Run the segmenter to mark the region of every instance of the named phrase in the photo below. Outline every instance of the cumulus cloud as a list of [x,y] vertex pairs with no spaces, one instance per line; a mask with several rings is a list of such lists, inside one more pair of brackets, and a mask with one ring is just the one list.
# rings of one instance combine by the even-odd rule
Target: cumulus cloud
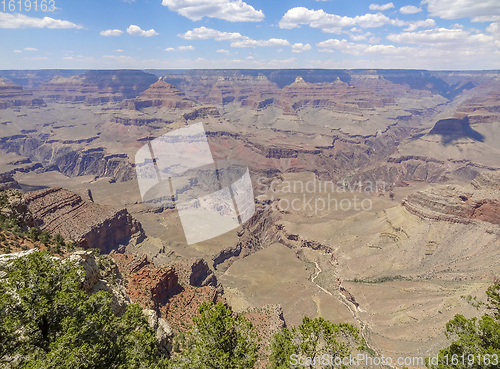
[[394,4],[391,2],[383,5],[373,4],[372,3],[369,7],[370,10],[375,10],[384,11],[389,9],[394,8]]
[[223,49],[219,49],[215,52],[220,53],[228,54],[231,53],[227,50]]
[[290,42],[286,40],[282,39],[280,39],[272,38],[268,40],[255,40],[248,38],[245,39],[241,41],[236,41],[231,43],[231,47],[241,48],[252,47],[276,47],[289,46]]
[[61,29],[81,29],[84,27],[68,21],[55,19],[48,17],[40,18],[30,17],[19,13],[13,14],[0,12],[0,28],[10,29],[29,28],[38,28]]
[[422,8],[411,5],[407,5],[400,8],[399,11],[402,14],[414,14],[422,11]]
[[27,47],[22,50],[26,51],[38,51],[38,49],[36,48]]
[[395,54],[396,52],[400,52],[402,48],[398,48],[393,45],[375,45],[361,44],[349,42],[347,40],[329,39],[330,40],[323,41],[316,44],[324,52],[328,50],[337,49],[344,53],[355,55],[360,55],[368,53],[377,54]]
[[422,3],[427,4],[427,9],[431,16],[436,16],[445,19],[458,19],[467,17],[472,18],[484,16],[500,15],[500,2],[497,0],[483,0],[479,1],[475,0],[423,0]]
[[311,49],[311,45],[309,44],[296,43],[291,46],[292,52],[298,53],[309,50]]
[[495,22],[500,21],[500,15],[490,15],[488,16],[478,16],[471,19],[472,22]]
[[480,52],[489,49],[496,49],[500,46],[500,42],[494,34],[494,27],[490,28],[488,26],[487,31],[492,34],[476,33],[459,28],[447,29],[449,28],[438,28],[430,30],[425,30],[417,32],[406,32],[399,34],[391,34],[386,37],[390,40],[397,43],[422,45],[435,48],[437,50],[442,49],[476,52]]
[[434,20],[432,19],[425,19],[427,20],[411,21],[405,23],[409,26],[403,31],[413,31],[421,27],[424,28],[434,27],[436,24]]
[[100,32],[100,35],[103,36],[119,36],[124,32],[118,29],[113,29],[111,30],[105,30]]
[[135,25],[130,25],[127,29],[127,33],[133,36],[151,37],[154,36],[158,35],[158,33],[153,29],[151,29],[147,31],[143,30],[139,27]]
[[342,33],[344,27],[349,27],[358,26],[362,28],[372,28],[381,27],[385,25],[392,25],[401,27],[407,25],[410,29],[414,29],[425,26],[434,26],[433,20],[419,21],[404,21],[397,19],[391,19],[381,13],[369,14],[353,17],[341,16],[327,13],[322,10],[312,10],[302,7],[297,7],[288,10],[282,18],[279,23],[280,28],[288,29],[297,28],[304,24],[309,25],[310,27],[319,29],[325,33],[334,33],[338,34]]
[[255,40],[249,37],[236,32],[222,32],[217,30],[204,27],[199,27],[177,36],[189,40],[200,40],[213,39],[217,41],[232,41],[230,45],[237,48],[275,46],[289,46],[290,44],[287,40],[272,38],[268,40]]
[[22,51],[20,50],[14,50],[14,53],[22,53]]
[[226,20],[232,22],[257,22],[262,21],[265,17],[263,12],[240,0],[163,0],[161,5],[166,6],[171,10],[175,11],[181,15],[193,21],[201,20],[204,17],[216,18]]
[[381,13],[373,14],[366,14],[362,16],[350,17],[326,13],[324,10],[312,10],[302,7],[294,7],[296,8],[289,9],[282,18],[279,23],[280,28],[287,29],[298,28],[301,24],[306,24],[313,28],[321,29],[324,33],[341,33],[343,27],[351,27],[358,25],[361,27],[379,27],[384,25],[390,23],[390,19]]
[[226,32],[222,32],[217,30],[204,27],[199,27],[201,28],[196,28],[187,32],[183,34],[179,34],[178,36],[187,40],[200,40],[213,39],[217,41],[229,41],[238,40],[246,38],[240,34],[236,32],[232,33]]
[[170,52],[175,51],[175,48],[170,47],[170,48],[165,49],[165,51],[166,51]]
[[183,51],[191,51],[196,49],[192,46],[180,46],[179,45],[178,50]]

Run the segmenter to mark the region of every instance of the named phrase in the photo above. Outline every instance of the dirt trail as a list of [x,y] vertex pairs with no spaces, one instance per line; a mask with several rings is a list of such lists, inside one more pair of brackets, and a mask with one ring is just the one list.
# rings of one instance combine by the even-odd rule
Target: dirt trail
[[[366,338],[365,334],[365,330],[368,329],[368,324],[363,322],[358,316],[356,307],[353,307],[352,304],[345,300],[340,293],[339,299],[349,310],[360,327],[360,334],[367,348],[374,351],[378,354],[378,353],[374,348],[370,346]],[[334,295],[316,283],[315,282],[316,279],[322,271],[322,270],[316,261],[314,263],[316,267],[316,271],[315,275],[311,276],[311,281],[320,289],[324,292],[331,296],[335,296]],[[387,365],[385,367],[394,368],[396,368],[391,366]],[[381,365],[378,367],[383,368],[384,366]]]

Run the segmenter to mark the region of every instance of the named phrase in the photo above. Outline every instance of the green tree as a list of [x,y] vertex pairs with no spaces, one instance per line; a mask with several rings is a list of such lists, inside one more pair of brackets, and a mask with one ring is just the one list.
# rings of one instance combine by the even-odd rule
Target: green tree
[[[285,328],[274,335],[271,341],[269,364],[270,368],[275,369],[294,368],[299,367],[301,363],[311,368],[320,365],[324,366],[327,364],[333,367],[335,362],[335,358],[343,359],[350,356],[353,348],[362,350],[358,330],[350,324],[334,324],[320,317],[314,319],[304,316],[302,324],[291,329]],[[322,361],[323,355],[328,355],[328,361]],[[346,367],[343,364],[338,367]]]
[[435,369],[460,368],[477,369],[500,368],[500,283],[497,283],[487,289],[487,302],[483,302],[469,296],[468,299],[476,308],[484,308],[488,312],[480,318],[475,317],[468,319],[462,315],[457,315],[446,324],[446,329],[445,333],[446,337],[452,341],[450,346],[439,351],[436,363],[435,358],[431,360],[427,359],[427,367]]
[[39,235],[38,240],[47,246],[50,244],[52,238],[51,237],[50,233],[45,230]]
[[28,232],[27,234],[28,238],[29,238],[34,242],[38,241],[39,240],[40,230],[38,229],[39,228],[31,227]]
[[259,348],[256,332],[251,323],[242,315],[234,316],[229,308],[220,302],[216,305],[211,302],[206,302],[201,305],[199,309],[200,316],[193,318],[193,325],[186,335],[186,341],[182,351],[175,360],[174,367],[185,368],[197,368],[204,369],[208,368],[219,369],[238,369],[253,368],[256,361]]
[[142,314],[142,309],[136,305],[130,305],[121,317],[115,316],[111,309],[112,296],[108,292],[101,291],[90,296],[80,289],[82,268],[78,268],[71,263],[55,259],[47,252],[36,252],[24,257],[16,259],[7,269],[7,278],[0,280],[0,363],[11,363],[11,367],[33,369],[54,368],[158,368],[166,366],[166,359],[159,354],[155,334]]
[[299,366],[297,365],[291,365],[291,359],[292,355],[299,353],[298,347],[295,345],[293,343],[294,336],[291,330],[286,327],[274,334],[271,340],[270,345],[269,365],[270,369],[277,369],[294,368]]

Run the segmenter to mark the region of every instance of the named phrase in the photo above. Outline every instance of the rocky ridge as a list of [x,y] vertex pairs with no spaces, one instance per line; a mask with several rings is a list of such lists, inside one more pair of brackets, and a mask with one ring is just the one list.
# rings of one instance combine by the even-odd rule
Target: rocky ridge
[[128,100],[127,105],[130,110],[139,110],[145,108],[152,107],[174,109],[180,109],[182,110],[191,108],[195,106],[195,102],[186,97],[184,93],[180,91],[172,85],[167,83],[162,80],[158,80],[157,82],[149,86],[149,88],[143,92],[140,96],[133,100]]
[[114,70],[103,71],[88,71],[82,75],[78,76],[73,76],[68,78],[57,76],[50,81],[38,87],[33,90],[37,95],[44,96],[47,101],[71,102],[93,104],[104,104],[110,102],[116,102],[137,97],[140,93],[146,90],[149,86],[157,81],[156,76],[137,70]]
[[472,188],[466,188],[456,185],[445,185],[427,189],[410,195],[402,201],[402,205],[411,213],[423,218],[456,223],[469,224],[475,221],[483,221],[495,224],[500,224],[500,173],[493,173],[481,174],[472,184]]
[[3,109],[25,106],[29,107],[46,106],[45,101],[41,98],[34,97],[32,92],[23,89],[21,86],[10,83],[4,79],[0,78],[0,110]]
[[33,217],[35,223],[40,229],[45,230],[52,234],[60,234],[66,239],[74,239],[79,246],[85,249],[92,248],[97,248],[106,254],[118,247],[120,243],[128,243],[131,239],[138,240],[142,239],[144,235],[141,224],[130,215],[126,209],[117,210],[107,206],[98,205],[92,202],[83,200],[80,196],[61,188],[49,189],[31,192],[24,195],[24,199],[28,210]]

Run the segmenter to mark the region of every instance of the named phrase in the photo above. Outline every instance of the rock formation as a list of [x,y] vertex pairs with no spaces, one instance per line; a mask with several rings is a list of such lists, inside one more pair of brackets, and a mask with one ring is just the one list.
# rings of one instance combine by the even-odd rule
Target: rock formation
[[132,110],[139,110],[143,108],[154,107],[173,109],[188,109],[193,107],[197,104],[185,96],[186,95],[172,85],[160,80],[153,84],[136,99],[128,101],[128,108]]
[[472,184],[474,188],[470,189],[455,185],[445,185],[432,188],[412,194],[403,200],[402,204],[408,211],[422,218],[459,223],[468,224],[474,221],[484,221],[495,224],[500,224],[500,174],[487,173],[481,175]]
[[5,80],[0,78],[0,109],[4,109],[16,107],[27,106],[44,106],[46,105],[43,99],[34,97],[30,91],[24,90],[21,86],[10,83]]
[[45,97],[48,101],[79,102],[90,104],[101,104],[112,102],[120,101],[137,97],[140,93],[146,90],[149,86],[157,81],[156,76],[137,70],[114,70],[103,71],[89,71],[80,76],[74,76],[67,78],[56,76],[50,82],[46,83],[35,89],[36,93]]
[[85,201],[79,196],[69,191],[59,188],[53,188],[27,193],[24,197],[29,211],[33,216],[35,222],[40,229],[45,230],[52,234],[60,234],[66,239],[74,239],[83,249],[96,248],[107,254],[121,243],[127,243],[132,236],[142,237],[143,233],[141,224],[133,218],[126,209],[117,210],[107,206],[98,205],[89,201]]

